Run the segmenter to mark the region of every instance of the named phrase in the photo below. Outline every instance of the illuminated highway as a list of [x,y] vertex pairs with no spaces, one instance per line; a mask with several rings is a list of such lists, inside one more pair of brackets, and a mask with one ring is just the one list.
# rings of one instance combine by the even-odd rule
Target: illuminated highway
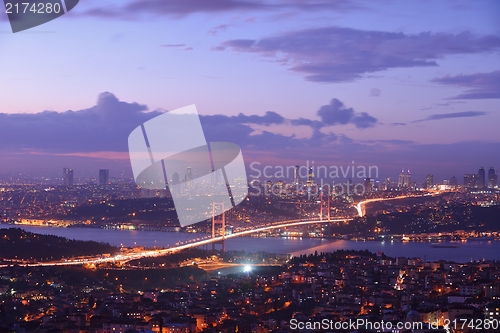
[[361,217],[365,216],[366,212],[365,206],[369,203],[376,202],[384,201],[401,199],[414,198],[426,196],[436,195],[442,193],[440,192],[437,192],[433,193],[427,193],[420,195],[411,196],[405,195],[395,197],[385,198],[377,198],[369,199],[359,202],[355,207],[358,213],[358,216]]

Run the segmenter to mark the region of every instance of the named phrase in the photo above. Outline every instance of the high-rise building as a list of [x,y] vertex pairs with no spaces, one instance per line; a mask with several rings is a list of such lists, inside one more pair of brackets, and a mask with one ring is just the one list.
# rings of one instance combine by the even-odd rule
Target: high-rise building
[[100,169],[99,172],[99,185],[105,185],[109,183],[109,170],[107,169]]
[[404,170],[403,168],[400,174],[399,173],[398,182],[398,188],[403,188],[405,183],[405,177]]
[[429,189],[433,187],[434,185],[433,179],[433,175],[432,174],[428,174],[426,178],[425,185],[426,188]]
[[475,188],[477,184],[476,185],[476,181],[477,175],[473,174],[465,174],[464,177],[464,186],[470,188]]
[[294,185],[298,185],[299,183],[299,168],[300,170],[299,166],[295,166],[294,170],[293,171],[293,183]]
[[485,171],[484,167],[481,167],[478,171],[477,183],[476,187],[481,189],[485,187]]
[[176,172],[172,174],[172,185],[175,185],[180,183],[180,177],[178,173]]
[[308,181],[310,184],[314,184],[314,174],[313,167],[311,167],[309,168],[308,177]]
[[389,176],[387,179],[386,177],[385,184],[385,190],[389,191],[392,190],[391,184],[391,180]]
[[191,167],[187,167],[186,179],[184,179],[188,182],[193,180],[192,169]]
[[73,186],[73,169],[69,168],[63,168],[63,185],[68,186]]
[[454,175],[452,176],[451,177],[449,181],[449,185],[452,187],[457,187],[458,184],[457,179]]
[[406,174],[404,171],[404,169],[403,168],[400,174],[399,173],[398,184],[398,188],[409,188],[410,186],[411,181],[410,174],[410,170],[408,170]]
[[490,167],[490,168],[488,172],[488,188],[493,188],[497,187],[498,183],[498,177],[493,167]]
[[370,178],[365,178],[364,183],[365,192],[368,193],[372,193],[373,187],[372,188],[372,183]]

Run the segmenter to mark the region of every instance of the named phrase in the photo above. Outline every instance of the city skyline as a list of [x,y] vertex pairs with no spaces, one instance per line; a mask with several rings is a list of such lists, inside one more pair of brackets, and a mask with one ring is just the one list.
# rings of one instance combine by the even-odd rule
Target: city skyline
[[[452,187],[462,187],[482,189],[492,189],[498,187],[498,175],[494,167],[489,167],[487,175],[484,167],[480,167],[477,173],[466,173],[458,177],[454,174],[447,179],[434,179],[434,174],[427,174],[424,180],[411,180],[411,175],[410,170],[403,169],[397,178],[372,176],[371,169],[367,172],[363,170],[364,177],[349,177],[349,173],[351,169],[340,169],[343,173],[344,178],[332,176],[339,174],[338,170],[334,172],[330,170],[325,166],[301,166],[297,165],[284,168],[279,167],[275,173],[269,173],[258,170],[260,176],[250,175],[249,182],[256,180],[263,181],[272,181],[283,182],[288,185],[311,184],[319,181],[323,184],[340,184],[346,181],[362,183],[371,182],[370,188],[377,184],[377,189],[380,190],[414,188],[430,189],[437,185],[448,185]],[[188,182],[193,180],[191,167],[187,167],[185,175],[181,175],[174,173],[168,182],[172,184],[180,183],[182,178],[182,182]],[[72,168],[65,167],[61,177],[62,185],[69,186],[75,185],[74,180],[74,172]],[[110,183],[109,169],[98,169],[98,176],[93,178],[101,185],[106,185]],[[77,177],[82,185],[94,181],[85,172],[82,178]],[[113,181],[120,180],[124,179],[112,177]],[[58,176],[52,181],[57,183]],[[463,178],[463,182],[457,180]],[[307,172],[305,175],[302,170]],[[376,173],[378,176],[378,169]],[[315,171],[317,175],[315,178]]]

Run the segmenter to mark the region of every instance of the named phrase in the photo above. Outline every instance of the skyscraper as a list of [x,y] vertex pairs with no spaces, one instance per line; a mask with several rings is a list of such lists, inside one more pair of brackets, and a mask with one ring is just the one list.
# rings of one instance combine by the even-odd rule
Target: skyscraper
[[385,184],[385,190],[390,191],[392,189],[391,186],[391,180],[389,176],[387,179],[386,177]]
[[464,186],[470,188],[475,188],[476,186],[476,181],[477,175],[473,174],[465,174],[464,177]]
[[426,178],[425,185],[426,188],[429,189],[433,187],[434,185],[433,180],[433,176],[432,174],[428,174]]
[[172,179],[172,185],[175,185],[180,183],[180,177],[178,173],[176,171],[174,174],[173,172]]
[[454,175],[450,178],[449,183],[449,185],[452,187],[457,187],[458,183],[457,181],[457,177],[454,176]]
[[105,185],[109,183],[109,170],[107,169],[100,169],[99,172],[99,185]]
[[192,184],[193,178],[192,167],[187,167],[187,169],[186,174],[184,178],[185,186],[187,186],[187,188],[190,188],[194,185]]
[[298,185],[299,183],[299,166],[295,166],[295,167],[293,171],[293,183],[294,185]]
[[73,169],[69,168],[63,168],[63,185],[68,186],[73,186]]
[[405,183],[405,177],[404,170],[403,168],[400,174],[399,173],[398,182],[398,188],[403,188]]
[[365,178],[364,183],[365,192],[368,193],[372,193],[373,188],[372,187],[372,183],[370,178]]
[[314,184],[314,174],[313,167],[311,167],[309,168],[308,177],[308,181],[310,184]]
[[492,167],[491,166],[488,172],[488,188],[494,188],[497,186],[498,182],[498,176],[497,176],[494,168]]
[[406,175],[405,176],[405,180],[404,187],[408,188],[408,187],[412,186],[410,185],[411,183],[410,174],[410,170],[408,170]]
[[478,171],[477,185],[476,186],[477,188],[481,188],[481,189],[485,187],[485,171],[484,167],[481,167]]

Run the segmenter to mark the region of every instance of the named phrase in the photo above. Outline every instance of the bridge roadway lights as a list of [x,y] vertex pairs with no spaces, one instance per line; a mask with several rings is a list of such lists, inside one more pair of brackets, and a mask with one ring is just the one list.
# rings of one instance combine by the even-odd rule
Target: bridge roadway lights
[[[347,222],[353,220],[344,218],[337,218],[330,221],[321,221],[317,220],[301,221],[288,222],[239,232],[223,236],[217,236],[213,238],[199,241],[167,249],[154,251],[148,250],[142,253],[134,253],[134,255],[116,257],[104,258],[99,257],[95,258],[88,258],[85,262],[79,261],[59,261],[27,264],[26,266],[32,267],[39,266],[64,266],[88,264],[96,263],[95,264],[110,262],[114,262],[118,261],[125,262],[132,260],[148,257],[156,257],[164,255],[168,253],[173,253],[184,249],[196,247],[215,242],[219,242],[229,238],[244,236],[254,233],[269,230],[287,227],[311,224],[335,222],[340,222],[342,221]],[[8,265],[0,265],[0,268],[10,267]]]

